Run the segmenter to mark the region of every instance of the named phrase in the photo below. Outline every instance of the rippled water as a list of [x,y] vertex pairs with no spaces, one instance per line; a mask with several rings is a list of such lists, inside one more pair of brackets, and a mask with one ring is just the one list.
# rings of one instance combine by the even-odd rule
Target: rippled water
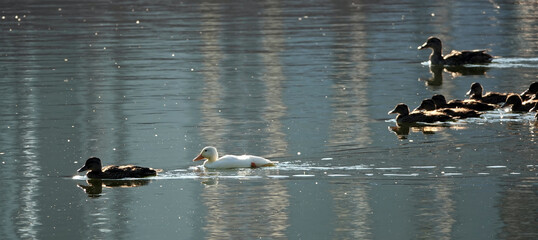
[[[480,82],[486,91],[521,92],[538,79],[537,5],[531,1],[460,1],[438,2],[410,1],[205,1],[162,2],[128,1],[91,1],[22,1],[0,2],[0,102],[4,108],[0,116],[0,203],[0,234],[7,239],[227,239],[537,239],[537,202],[536,147],[538,128],[534,115],[493,110],[476,119],[406,128],[398,127],[388,111],[401,101],[413,108],[423,99],[439,93],[450,99],[463,98],[472,82]],[[462,68],[430,68],[426,61],[430,52],[416,50],[432,34],[444,40],[444,50],[484,48],[497,57],[488,65]],[[107,164],[134,164],[164,169],[159,176],[141,180],[90,181],[75,172],[89,156],[98,156]],[[259,169],[203,170],[191,161],[205,145],[215,145],[222,154],[255,154],[280,162],[276,167]]]

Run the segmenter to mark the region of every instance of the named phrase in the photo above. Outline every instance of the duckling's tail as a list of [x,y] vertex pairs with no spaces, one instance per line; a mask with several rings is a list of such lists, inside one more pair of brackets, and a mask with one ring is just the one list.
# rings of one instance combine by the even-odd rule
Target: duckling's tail
[[272,167],[276,166],[276,165],[278,162],[273,161],[273,162],[262,165],[262,167]]

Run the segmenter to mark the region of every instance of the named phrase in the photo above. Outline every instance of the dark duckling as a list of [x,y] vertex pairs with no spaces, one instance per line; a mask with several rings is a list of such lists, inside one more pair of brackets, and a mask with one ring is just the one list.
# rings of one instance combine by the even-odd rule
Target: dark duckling
[[436,109],[436,107],[434,101],[431,99],[424,99],[418,107],[413,110],[413,112],[424,111],[435,111]]
[[483,95],[482,92],[483,92],[483,88],[481,84],[477,82],[472,83],[471,88],[471,89],[465,94],[470,96],[470,99],[476,100],[481,102],[493,104],[497,104],[505,102],[507,98],[510,93],[509,93],[487,92],[487,93]]
[[409,113],[409,109],[407,105],[400,103],[392,110],[387,114],[398,114],[396,118],[397,123],[414,123],[421,122],[430,123],[448,121],[453,119],[449,116],[445,114],[433,112],[417,112]]
[[479,111],[486,111],[493,110],[498,106],[492,104],[484,103],[474,100],[452,100],[447,103],[446,99],[443,95],[439,94],[436,94],[432,96],[432,100],[433,100],[436,106],[436,108],[464,108]]
[[506,107],[511,105],[511,106],[510,110],[514,112],[527,112],[535,106],[535,104],[531,102],[529,102],[524,104],[521,98],[518,94],[512,94],[507,97],[507,98],[505,102],[501,107],[502,108]]
[[132,165],[116,166],[112,165],[104,167],[102,167],[101,160],[96,157],[92,157],[87,159],[84,166],[77,170],[79,172],[88,171],[86,175],[88,178],[101,179],[109,179],[132,178],[140,178],[150,176],[154,176],[162,170],[156,169],[136,166]]
[[521,97],[524,101],[532,99],[537,97],[535,97],[538,92],[538,82],[533,82],[529,87],[529,88],[522,93],[521,92]]
[[431,99],[424,99],[421,103],[419,107],[418,107],[413,111],[433,111],[442,113],[457,119],[472,118],[480,117],[481,113],[477,111],[470,109],[457,107],[455,108],[436,108],[435,102]]
[[422,45],[417,48],[419,49],[432,48],[432,53],[429,58],[431,65],[453,65],[476,64],[484,64],[492,62],[493,57],[485,52],[487,50],[480,50],[458,51],[454,50],[449,54],[445,56],[442,55],[442,43],[440,39],[433,36],[428,38],[426,42]]

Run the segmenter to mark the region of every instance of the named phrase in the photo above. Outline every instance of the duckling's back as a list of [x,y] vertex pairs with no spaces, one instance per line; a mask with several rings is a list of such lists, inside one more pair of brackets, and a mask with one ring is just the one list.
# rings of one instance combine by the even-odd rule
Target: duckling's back
[[156,170],[152,168],[143,167],[132,165],[117,166],[111,165],[112,166],[107,166],[103,168],[101,173],[88,172],[88,177],[93,178],[118,179],[123,178],[139,178],[151,176],[155,176],[159,170]]
[[482,64],[489,63],[492,61],[493,57],[489,54],[486,53],[486,50],[479,50],[459,51],[453,50],[452,52],[444,57],[445,63],[445,64],[449,65],[453,65],[476,64]]

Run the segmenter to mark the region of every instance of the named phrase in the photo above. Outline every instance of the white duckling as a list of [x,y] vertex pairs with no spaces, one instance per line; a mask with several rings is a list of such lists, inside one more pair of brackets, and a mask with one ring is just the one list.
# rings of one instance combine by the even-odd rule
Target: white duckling
[[262,167],[275,166],[276,163],[262,157],[249,155],[242,155],[238,156],[234,155],[226,155],[220,158],[218,157],[218,153],[216,147],[208,146],[203,148],[201,152],[193,161],[197,161],[205,159],[203,166],[207,168],[251,168]]

